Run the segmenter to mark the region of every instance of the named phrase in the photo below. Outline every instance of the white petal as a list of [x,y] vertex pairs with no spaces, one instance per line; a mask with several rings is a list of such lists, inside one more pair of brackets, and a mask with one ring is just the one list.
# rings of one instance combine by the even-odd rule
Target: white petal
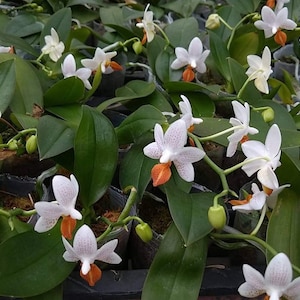
[[258,179],[262,185],[272,190],[274,190],[278,188],[279,186],[277,178],[273,170],[268,166],[265,167],[258,171],[257,176]]
[[188,52],[190,60],[196,60],[196,61],[201,57],[203,50],[203,46],[201,41],[198,37],[194,37],[196,38],[193,38],[189,45],[188,50]]
[[40,201],[41,202],[36,202],[35,205],[34,205],[37,212],[40,216],[50,219],[57,219],[64,213],[64,209],[57,203],[56,202],[52,202]]
[[262,274],[252,267],[250,265],[244,264],[243,267],[243,272],[246,282],[251,285],[254,289],[259,290],[265,290],[265,287],[264,278]]
[[182,163],[178,161],[174,161],[174,164],[178,173],[181,178],[188,182],[192,182],[194,179],[195,174],[194,173],[194,168],[192,164],[190,163]]
[[73,55],[72,54],[68,54],[70,55],[67,55],[63,62],[61,66],[62,72],[65,78],[68,77],[75,76],[76,68],[76,63]]
[[254,287],[246,282],[245,281],[238,289],[238,291],[241,296],[246,297],[253,298],[258,296],[264,294],[264,290],[261,290],[253,288]]
[[107,242],[99,249],[98,250],[96,255],[96,259],[110,264],[119,264],[122,260],[114,251],[117,246],[118,242],[118,240],[116,239],[114,239]]
[[205,156],[205,152],[202,150],[196,147],[185,147],[181,149],[176,156],[176,158],[175,160],[181,163],[192,163],[196,162],[200,160]]
[[266,286],[272,286],[279,290],[285,289],[292,280],[292,273],[293,273],[291,264],[288,257],[284,253],[280,253],[275,256],[272,259],[269,263],[266,269],[265,276],[265,280]]
[[40,233],[45,232],[53,228],[56,224],[58,219],[49,219],[44,217],[40,217],[37,221],[35,225],[34,230]]
[[293,299],[299,300],[300,298],[300,277],[299,277],[295,279],[288,285],[288,286],[284,293],[284,296],[289,297],[293,297]]
[[94,234],[90,227],[86,225],[82,225],[78,230],[75,235],[73,243],[73,248],[78,257],[83,258],[89,258],[94,261],[94,258],[97,252],[97,242]]
[[281,134],[279,128],[277,124],[273,124],[270,128],[266,137],[265,145],[268,152],[272,158],[278,155],[281,145]]
[[143,153],[150,158],[155,159],[159,159],[161,157],[162,153],[162,152],[159,148],[156,142],[152,142],[143,148]]
[[164,133],[162,128],[160,124],[157,123],[154,128],[154,137],[155,141],[157,144],[158,150],[159,148],[162,152],[163,151],[165,142],[164,141]]
[[85,276],[90,270],[91,266],[90,260],[88,259],[83,259],[80,261],[82,262],[81,271]]
[[227,157],[232,157],[235,153],[237,149],[238,145],[238,142],[236,142],[230,141],[227,147],[226,156]]
[[182,68],[188,64],[186,61],[183,61],[179,59],[175,59],[172,63],[170,67],[173,69],[177,70],[178,69]]
[[185,122],[183,120],[179,119],[171,124],[167,130],[164,137],[165,143],[166,146],[171,150],[176,151],[180,149],[186,144],[187,140],[187,134]]
[[63,257],[66,261],[71,262],[75,262],[81,259],[77,257],[77,255],[74,251],[72,246],[69,243],[63,236],[62,239],[64,246],[66,250],[63,255]]
[[254,83],[257,89],[261,92],[267,94],[269,93],[269,89],[267,81],[263,75],[261,73],[261,75],[257,77],[254,81]]
[[249,141],[242,143],[241,148],[242,146],[243,153],[244,153],[246,157],[251,158],[259,157],[263,157],[267,156],[267,152],[264,144],[259,141]]

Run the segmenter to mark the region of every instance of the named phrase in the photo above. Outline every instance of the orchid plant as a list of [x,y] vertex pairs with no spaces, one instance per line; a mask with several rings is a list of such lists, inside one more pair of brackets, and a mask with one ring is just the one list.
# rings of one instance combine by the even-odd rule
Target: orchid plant
[[[246,244],[257,247],[265,256],[267,267],[264,277],[249,265],[242,266],[246,282],[237,290],[241,295],[249,298],[264,294],[272,299],[299,299],[300,258],[298,237],[300,228],[298,203],[300,170],[299,153],[299,106],[296,100],[297,76],[285,72],[283,81],[276,78],[273,69],[275,63],[273,55],[276,50],[293,43],[296,56],[299,52],[299,0],[248,1],[226,0],[219,4],[215,1],[161,1],[112,3],[100,0],[24,1],[23,5],[4,4],[1,12],[0,51],[0,120],[15,130],[16,134],[0,144],[3,151],[37,152],[40,160],[53,159],[57,165],[38,177],[38,188],[46,177],[50,177],[55,199],[49,202],[37,201],[32,211],[0,209],[0,295],[22,297],[41,295],[46,299],[62,299],[61,285],[74,268],[76,262],[81,262],[80,275],[90,286],[98,285],[102,272],[96,261],[119,265],[122,259],[115,251],[118,239],[105,240],[115,228],[125,227],[132,219],[137,221],[136,232],[145,243],[152,239],[152,230],[139,216],[129,216],[130,208],[142,199],[146,192],[158,190],[165,196],[173,221],[164,236],[144,284],[142,299],[197,299],[205,269],[207,255],[211,242],[226,250]],[[98,217],[95,208],[112,184],[131,194],[117,222],[108,222],[107,231],[97,237],[90,226]],[[230,225],[228,209],[257,218],[251,232],[238,231]],[[195,193],[195,187],[205,184],[207,175],[201,163],[215,173],[218,187]],[[124,78],[112,97],[103,94],[103,90],[113,86],[115,75],[125,76],[132,73],[143,74],[140,79]],[[239,177],[242,172],[250,185],[249,191],[230,183],[229,177]],[[211,155],[207,142],[224,149],[223,165]],[[38,215],[38,220],[34,226],[20,222],[17,215]],[[267,234],[263,237],[257,234],[267,221]],[[40,278],[24,276],[25,272],[37,272]],[[122,118],[117,125],[111,117],[111,112]],[[69,177],[57,174],[62,167],[70,173]],[[16,253],[15,245],[22,245],[24,251]],[[200,14],[203,8],[210,11],[210,16]],[[126,148],[126,153],[120,156],[120,149]]]

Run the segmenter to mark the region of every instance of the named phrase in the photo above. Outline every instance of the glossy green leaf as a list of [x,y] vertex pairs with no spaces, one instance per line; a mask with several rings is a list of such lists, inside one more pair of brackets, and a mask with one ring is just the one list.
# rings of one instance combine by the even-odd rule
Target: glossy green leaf
[[143,148],[148,144],[153,141],[153,133],[148,132],[139,138],[129,150],[124,153],[120,153],[120,155],[124,155],[120,162],[119,179],[122,190],[128,186],[134,186],[137,190],[138,194],[138,198],[141,199],[146,188],[150,181],[151,175],[151,170],[153,166],[157,163],[157,160],[151,159],[145,156],[143,152]]
[[192,14],[196,8],[202,1],[203,0],[178,0],[174,1],[168,2],[166,4],[162,4],[161,7],[163,7],[169,10],[171,10],[186,18],[192,15]]
[[278,89],[278,95],[284,104],[293,104],[292,95],[289,88],[281,81],[277,79],[273,78],[269,78],[268,82],[272,88]]
[[41,294],[40,295],[26,298],[26,300],[59,300],[63,300],[63,285],[61,284],[56,287],[50,290],[45,293]]
[[166,193],[169,207],[172,218],[175,224],[183,238],[186,245],[188,246],[206,236],[212,229],[212,227],[208,220],[208,209],[212,205],[215,194],[210,192],[194,193],[188,193],[184,192],[178,188],[174,181],[171,179],[165,186]]
[[243,14],[247,14],[255,12],[257,8],[260,3],[260,0],[250,0],[246,1],[232,0],[227,0],[228,5],[229,4],[233,7],[237,9]]
[[[157,35],[156,35],[152,41],[152,42],[147,44],[147,55],[148,63],[151,69],[151,70],[155,70],[155,65],[157,57],[164,49],[166,45],[166,41],[161,36]],[[148,75],[152,76],[152,74],[150,74]]]
[[73,76],[59,81],[53,85],[45,92],[44,99],[45,107],[54,106],[67,105],[71,104],[76,103],[83,99],[84,95],[85,89],[83,82],[78,77]]
[[165,28],[165,32],[169,39],[173,47],[182,47],[187,49],[191,41],[194,37],[198,36],[199,32],[199,26],[197,20],[193,17],[189,17],[191,18],[183,18],[176,20],[170,24]]
[[185,246],[181,236],[177,229],[173,224],[169,228],[162,241],[158,251],[150,268],[142,292],[142,300],[150,300],[157,299],[172,300],[185,299],[194,300],[198,299],[199,293],[204,272],[207,252],[207,239],[204,238],[194,243],[189,246]]
[[[99,12],[100,12],[100,16],[101,20],[104,25],[111,24],[121,26],[119,27],[124,27],[124,22],[121,8],[117,6],[110,6],[106,7],[102,7]],[[111,31],[113,30],[107,29]]]
[[215,33],[211,31],[209,32],[210,48],[210,55],[212,55],[215,65],[219,71],[228,82],[232,81],[231,80],[231,76],[227,60],[229,56],[230,58],[229,52],[221,38]]
[[20,125],[23,129],[32,128],[36,128],[38,124],[38,119],[34,117],[28,115],[20,114],[11,114],[10,119],[16,124]]
[[121,145],[133,142],[139,137],[146,132],[153,129],[156,123],[162,123],[166,122],[166,118],[159,110],[154,107],[150,105],[145,105],[139,108],[125,119],[121,124],[121,125],[116,128],[116,132],[118,137],[119,143]]
[[[74,267],[74,263],[65,262],[62,256],[65,250],[61,238],[61,234],[58,225],[54,229],[42,234],[32,231],[26,232],[15,236],[9,239],[0,245],[0,294],[5,296],[28,297],[38,295],[47,291],[55,287],[67,278]],[[22,245],[21,250],[17,245]]]
[[52,15],[50,17],[44,27],[40,37],[40,43],[42,46],[45,45],[44,37],[51,34],[51,28],[54,28],[58,34],[60,41],[64,42],[65,43],[70,33],[72,18],[72,13],[70,8],[62,8]]
[[16,77],[14,64],[14,60],[12,59],[0,63],[0,96],[1,100],[0,105],[0,112],[3,114],[9,105],[11,101],[14,94],[16,82]]
[[135,99],[139,99],[147,96],[154,92],[155,88],[155,84],[151,82],[150,83],[140,80],[134,80],[129,82],[124,86],[116,90],[116,97],[105,101],[98,106],[96,110],[102,111],[107,107],[110,105],[120,102]]
[[36,17],[35,17],[31,14],[20,14],[14,18],[10,21],[6,28],[6,33],[11,35],[14,36],[20,37],[24,37],[38,33],[43,29],[43,25],[42,23],[37,21]]
[[176,57],[174,53],[174,52],[169,51],[165,50],[158,54],[156,61],[155,62],[155,69],[157,77],[163,82],[180,80],[180,79],[182,75],[182,70],[175,70],[171,69],[170,64],[174,61]]
[[[276,206],[275,207],[270,218],[267,231],[267,243],[277,251],[286,253],[289,257],[292,263],[299,267],[300,265],[300,239],[298,238],[300,234],[300,221],[299,216],[300,212],[299,197],[299,193],[297,193],[291,188],[287,188],[279,194]],[[271,254],[267,252],[268,261],[272,258]],[[300,274],[295,274],[299,276]]]
[[72,148],[74,143],[74,131],[69,127],[68,127],[64,121],[48,115],[45,115],[39,119],[39,122],[37,127],[38,145],[40,158],[44,159],[56,156]]
[[86,207],[90,206],[101,198],[109,186],[113,177],[116,168],[118,157],[118,143],[113,125],[111,123],[104,115],[93,108],[86,106],[82,106],[82,118],[75,137],[74,152],[75,157],[74,166],[74,172],[80,187],[80,198],[83,206]]

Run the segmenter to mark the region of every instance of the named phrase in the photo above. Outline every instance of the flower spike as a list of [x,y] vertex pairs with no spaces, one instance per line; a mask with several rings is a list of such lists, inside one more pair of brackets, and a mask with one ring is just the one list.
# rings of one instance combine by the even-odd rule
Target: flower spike
[[60,41],[59,42],[59,37],[55,29],[53,28],[51,28],[51,35],[46,35],[44,38],[46,44],[44,46],[41,50],[43,54],[49,54],[50,59],[54,61],[55,62],[59,61],[58,60],[62,55],[65,49],[64,43]]

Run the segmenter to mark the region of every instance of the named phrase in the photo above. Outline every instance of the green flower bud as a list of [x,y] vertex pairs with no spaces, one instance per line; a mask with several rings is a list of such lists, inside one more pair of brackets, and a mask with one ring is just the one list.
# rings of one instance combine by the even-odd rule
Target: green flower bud
[[37,149],[37,137],[36,135],[32,135],[27,139],[26,143],[26,147],[25,145],[27,153],[30,154],[34,153]]
[[18,149],[18,144],[16,140],[13,140],[9,142],[8,145],[8,149],[13,151]]
[[217,206],[211,206],[208,211],[208,219],[211,225],[216,229],[222,229],[226,223],[226,215],[224,207],[218,204]]
[[206,21],[205,27],[208,29],[212,30],[216,29],[220,27],[220,22],[219,15],[217,14],[211,14]]
[[261,15],[258,13],[257,13],[252,17],[252,21],[254,22],[258,20],[261,20]]
[[132,47],[134,51],[137,55],[141,53],[143,49],[142,43],[139,41],[137,41],[133,43]]
[[273,120],[274,118],[274,110],[272,108],[268,108],[262,112],[262,116],[265,122],[269,122]]
[[152,239],[153,235],[153,233],[151,227],[146,223],[141,223],[143,224],[138,224],[135,228],[135,230],[137,234],[141,239],[142,241],[146,243],[150,241]]

